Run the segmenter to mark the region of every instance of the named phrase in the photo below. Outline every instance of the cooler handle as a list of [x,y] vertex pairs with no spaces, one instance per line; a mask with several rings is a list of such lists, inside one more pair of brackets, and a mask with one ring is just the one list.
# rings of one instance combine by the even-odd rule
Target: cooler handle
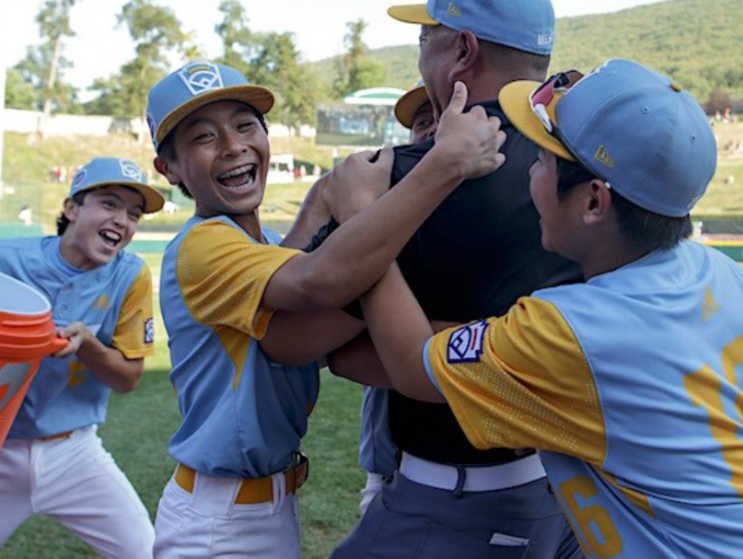
[[69,344],[69,340],[66,338],[58,336],[54,336],[51,340],[49,348],[49,354],[53,354],[66,348]]

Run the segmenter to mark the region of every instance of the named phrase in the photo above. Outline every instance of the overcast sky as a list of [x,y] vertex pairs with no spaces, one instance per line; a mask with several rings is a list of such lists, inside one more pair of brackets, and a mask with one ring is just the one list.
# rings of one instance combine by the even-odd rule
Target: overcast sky
[[[242,0],[248,14],[250,29],[257,31],[293,32],[304,61],[315,61],[340,53],[347,22],[361,18],[369,24],[364,37],[369,48],[417,43],[419,27],[391,20],[385,11],[390,5],[415,2],[406,0]],[[116,17],[127,0],[78,0],[71,13],[71,25],[77,36],[65,41],[65,56],[74,62],[74,67],[66,72],[66,78],[78,88],[85,88],[97,77],[106,77],[118,71],[122,64],[134,56],[126,28],[116,28]],[[11,67],[25,56],[27,47],[41,42],[35,18],[44,0],[0,0],[0,61]],[[187,31],[196,31],[199,42],[210,56],[219,56],[219,44],[213,29],[221,18],[218,9],[221,0],[155,0],[157,5],[170,7]],[[616,11],[643,4],[655,3],[660,0],[552,0],[558,18],[584,14]]]

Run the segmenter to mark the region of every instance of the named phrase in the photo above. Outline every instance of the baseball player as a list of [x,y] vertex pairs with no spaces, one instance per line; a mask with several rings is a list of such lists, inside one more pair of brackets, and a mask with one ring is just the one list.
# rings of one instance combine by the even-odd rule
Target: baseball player
[[394,111],[397,120],[406,128],[410,130],[410,144],[416,144],[422,142],[434,136],[436,129],[436,121],[434,117],[432,105],[424,84],[422,80],[419,80],[412,89],[405,93],[397,102],[395,106]]
[[[349,221],[344,218],[388,190],[391,152],[382,151],[377,162],[370,162],[371,152],[353,158],[325,178],[317,205],[305,205],[304,211],[338,215],[342,224],[338,235],[310,254],[279,245],[280,236],[261,225],[258,213],[266,182],[270,151],[264,115],[272,108],[274,97],[268,89],[250,84],[235,68],[207,62],[191,62],[158,82],[150,89],[147,113],[156,153],[156,169],[195,200],[196,212],[164,252],[161,283],[161,307],[170,342],[173,381],[183,419],[170,444],[170,453],[178,464],[157,508],[155,557],[235,556],[292,559],[300,556],[297,490],[307,478],[308,460],[298,451],[319,389],[316,359],[359,334],[364,324],[338,309],[370,287],[382,274],[416,228],[463,177],[492,171],[503,161],[497,150],[504,138],[484,112],[462,114],[467,92],[463,85],[457,88],[450,109],[443,115],[438,147],[411,178]],[[310,240],[293,231],[283,244],[301,246]],[[381,185],[376,191],[357,187],[365,183]]]
[[126,477],[103,446],[95,430],[104,421],[111,388],[123,394],[136,388],[144,371],[144,357],[153,353],[152,281],[149,267],[138,257],[123,251],[135,233],[141,215],[157,211],[165,204],[162,196],[147,184],[143,171],[127,159],[100,157],[88,162],[73,178],[58,224],[58,236],[1,240],[0,245],[0,271],[35,288],[51,301],[53,318],[61,336],[70,339],[67,348],[43,360],[23,402],[0,455],[0,539],[3,543],[24,520],[36,514],[53,517],[104,556],[126,559],[151,557],[154,532],[149,514]]
[[[359,441],[359,463],[367,472],[367,482],[361,492],[360,513],[364,514],[371,501],[381,490],[384,483],[391,480],[398,465],[397,449],[393,443],[388,421],[388,393],[386,389],[365,386],[361,411],[361,425]],[[414,144],[424,141],[434,135],[436,128],[436,122],[433,116],[433,109],[422,80],[398,100],[394,109],[397,120],[406,128],[410,130],[410,142]]]
[[479,448],[529,446],[538,448],[550,481],[587,556],[624,559],[726,559],[739,556],[743,545],[743,392],[740,371],[743,360],[743,273],[737,264],[719,252],[688,240],[692,228],[689,213],[716,172],[717,149],[706,116],[695,100],[671,79],[634,62],[615,58],[583,78],[575,71],[559,74],[544,83],[521,81],[505,86],[499,98],[512,124],[543,148],[531,171],[531,192],[540,216],[544,247],[579,262],[587,283],[541,290],[519,300],[503,317],[483,320],[435,334],[395,268],[362,303],[375,345],[397,389],[412,397],[435,401],[447,400],[471,442]]

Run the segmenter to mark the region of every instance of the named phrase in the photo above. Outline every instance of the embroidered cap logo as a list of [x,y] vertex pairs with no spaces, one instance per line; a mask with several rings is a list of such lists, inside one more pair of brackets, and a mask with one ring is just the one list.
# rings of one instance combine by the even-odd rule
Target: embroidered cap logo
[[154,117],[151,113],[148,112],[146,120],[147,120],[147,124],[150,131],[151,137],[154,138],[155,136],[156,127],[156,123]]
[[180,78],[194,97],[210,91],[220,89],[224,87],[221,74],[217,65],[206,63],[196,63],[184,67],[178,74]]
[[447,10],[447,14],[453,17],[461,17],[462,15],[461,9],[460,9],[452,2],[448,4]]
[[604,145],[600,145],[594,155],[594,159],[601,163],[604,166],[608,168],[614,168],[614,161],[613,159]]
[[87,175],[88,174],[86,169],[81,169],[74,177],[72,183],[72,185],[73,189],[78,186],[86,179]]
[[132,180],[132,181],[141,183],[145,182],[143,179],[142,174],[138,166],[133,162],[129,160],[121,159],[120,158],[119,163],[122,175]]

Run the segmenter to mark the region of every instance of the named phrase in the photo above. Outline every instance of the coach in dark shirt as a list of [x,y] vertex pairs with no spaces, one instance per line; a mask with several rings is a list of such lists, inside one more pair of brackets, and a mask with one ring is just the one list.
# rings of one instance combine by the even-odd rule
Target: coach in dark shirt
[[[506,164],[495,173],[469,182],[457,188],[432,215],[398,257],[398,263],[411,289],[430,319],[458,323],[505,314],[519,297],[545,287],[579,280],[580,272],[576,265],[541,248],[539,218],[530,197],[528,171],[537,157],[537,147],[511,126],[496,100],[479,103],[490,115],[500,117],[507,139],[501,151],[506,155]],[[469,443],[447,405],[419,402],[390,391],[390,417],[393,440],[399,448],[418,457],[446,464],[499,464],[517,459],[515,452],[507,449],[477,450]],[[402,179],[433,145],[433,140],[421,144],[397,148],[393,172],[393,185]]]
[[[545,80],[554,33],[554,14],[549,0],[461,0],[452,3],[430,0],[427,6],[400,6],[389,9],[392,17],[421,25],[419,67],[436,116],[440,115],[458,79],[468,86],[470,102],[484,106],[489,114],[500,117],[507,136],[504,165],[492,175],[464,183],[441,204],[401,253],[397,261],[409,285],[431,321],[464,322],[505,313],[518,298],[540,288],[580,279],[578,267],[542,249],[538,215],[530,199],[528,170],[537,158],[537,148],[510,125],[495,100],[504,84],[520,79]],[[584,557],[547,483],[539,457],[532,452],[503,449],[479,451],[470,444],[446,405],[417,402],[393,392],[389,402],[392,436],[402,455],[394,480],[384,486],[350,536],[335,550],[330,559],[407,559],[415,556],[427,559],[462,558],[576,559]],[[396,149],[392,185],[407,174],[431,147],[433,140]]]

